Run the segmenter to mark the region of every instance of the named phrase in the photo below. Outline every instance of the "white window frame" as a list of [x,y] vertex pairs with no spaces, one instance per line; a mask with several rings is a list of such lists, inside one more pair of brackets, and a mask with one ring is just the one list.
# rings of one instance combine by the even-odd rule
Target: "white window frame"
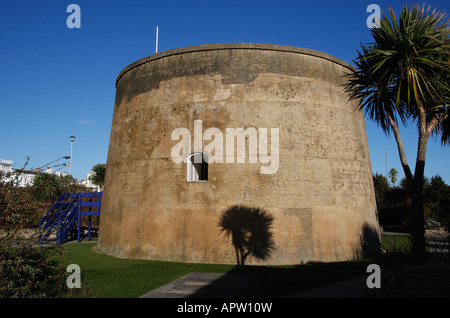
[[[187,182],[208,182],[208,172],[209,168],[208,159],[208,155],[204,153],[200,152],[195,152],[188,156],[186,161],[187,163]],[[203,158],[202,162],[195,163],[195,158],[199,158]]]

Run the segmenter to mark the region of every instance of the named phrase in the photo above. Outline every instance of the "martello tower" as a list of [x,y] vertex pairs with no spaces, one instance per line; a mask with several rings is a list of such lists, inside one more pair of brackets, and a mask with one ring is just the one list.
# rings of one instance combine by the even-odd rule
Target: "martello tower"
[[[352,259],[380,251],[376,206],[368,146],[363,115],[343,90],[344,76],[352,66],[325,53],[293,47],[261,44],[235,43],[196,46],[161,52],[142,59],[126,67],[117,77],[115,102],[108,157],[98,248],[102,252],[122,257],[191,262],[220,263],[234,263],[241,258],[248,264],[298,264],[310,261],[335,261]],[[245,155],[238,160],[239,141],[235,138],[234,154],[227,147],[230,128],[244,131]],[[173,131],[190,132],[191,139],[183,139]],[[260,151],[265,145],[267,154],[264,161]],[[182,157],[174,161],[173,150]],[[257,157],[251,157],[252,149]]]

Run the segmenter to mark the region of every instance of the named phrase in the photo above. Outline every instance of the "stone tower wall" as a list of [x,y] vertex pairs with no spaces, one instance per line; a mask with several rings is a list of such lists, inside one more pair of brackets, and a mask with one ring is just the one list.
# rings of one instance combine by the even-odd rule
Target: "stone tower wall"
[[[274,45],[234,43],[196,46],[157,53],[132,64],[119,73],[109,147],[98,247],[100,251],[121,257],[174,261],[213,263],[236,263],[240,235],[242,249],[250,251],[245,259],[245,264],[298,264],[310,261],[340,261],[361,257],[367,252],[379,252],[378,223],[368,146],[363,115],[343,91],[344,75],[351,68],[348,64],[324,53],[298,48]],[[180,140],[173,140],[172,134],[175,128],[185,128],[192,134],[191,152],[194,152],[194,139],[211,127],[223,133],[223,162],[211,162],[208,167],[208,182],[186,182],[187,164],[173,162],[172,149]],[[238,163],[226,150],[226,128],[256,129],[258,141],[264,136],[260,128],[267,128],[268,150],[275,140],[271,128],[278,128],[278,167],[273,157],[271,162],[250,162],[248,137],[244,163]],[[218,153],[208,153],[206,146],[213,141],[203,138],[202,150],[212,157]],[[224,216],[229,218],[235,229],[224,228]],[[274,173],[263,173],[261,168],[271,166]],[[254,212],[252,221],[240,216],[249,215]]]

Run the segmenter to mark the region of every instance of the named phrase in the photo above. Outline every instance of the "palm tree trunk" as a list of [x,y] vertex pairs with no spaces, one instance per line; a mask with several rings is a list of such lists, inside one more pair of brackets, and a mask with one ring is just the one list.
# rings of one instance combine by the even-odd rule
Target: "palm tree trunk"
[[407,182],[407,186],[411,201],[412,219],[412,226],[411,230],[412,238],[412,250],[413,262],[416,264],[422,264],[426,263],[425,243],[424,220],[423,183],[426,152],[428,136],[426,132],[421,128],[419,128],[419,138],[418,151],[414,176],[412,175],[406,156],[399,130],[397,125],[390,114],[388,114],[389,121],[393,130],[399,153],[400,160],[404,171]]
[[398,126],[393,119],[393,117],[389,114],[387,114],[392,128],[394,133],[394,135],[398,148],[399,156],[405,175],[407,182],[408,189],[412,189],[413,185],[414,179],[408,164],[405,151],[400,134],[400,132]]
[[425,233],[424,214],[424,197],[423,186],[427,143],[428,139],[438,122],[436,117],[433,117],[427,126],[426,112],[424,107],[419,103],[418,107],[419,113],[419,134],[417,156],[413,185],[411,193],[412,219],[412,246],[413,262],[416,264],[426,264],[426,258]]
[[417,160],[416,165],[413,188],[412,187],[411,196],[412,222],[412,227],[411,231],[412,237],[412,255],[414,264],[426,264],[425,236],[424,219],[423,183],[425,160]]

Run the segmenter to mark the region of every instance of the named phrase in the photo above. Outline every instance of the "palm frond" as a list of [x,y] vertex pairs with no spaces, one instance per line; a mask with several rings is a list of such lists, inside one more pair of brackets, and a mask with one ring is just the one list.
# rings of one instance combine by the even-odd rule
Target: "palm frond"
[[[370,30],[374,42],[361,46],[361,50],[357,51],[358,57],[354,62],[356,69],[347,76],[348,82],[345,87],[351,99],[358,99],[360,107],[368,118],[377,122],[388,135],[390,130],[389,116],[395,120],[405,123],[408,118],[417,119],[419,107],[424,107],[431,117],[439,114],[442,122],[438,127],[443,132],[445,127],[443,114],[444,108],[432,108],[449,102],[448,94],[449,70],[449,23],[444,13],[417,5],[410,7],[405,4],[398,17],[390,7],[388,14],[383,13],[379,27]],[[441,137],[448,136],[443,133]]]

